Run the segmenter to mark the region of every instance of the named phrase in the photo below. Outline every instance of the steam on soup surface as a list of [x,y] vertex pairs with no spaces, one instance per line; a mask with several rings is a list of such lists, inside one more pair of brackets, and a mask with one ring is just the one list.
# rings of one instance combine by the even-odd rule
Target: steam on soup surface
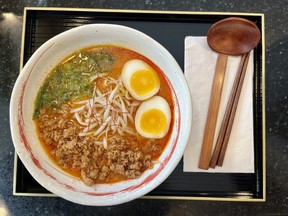
[[[170,137],[173,125],[173,112],[174,106],[170,87],[162,71],[151,61],[138,53],[124,48],[107,45],[87,48],[74,53],[58,64],[50,73],[41,87],[35,102],[34,120],[38,131],[38,135],[44,148],[51,159],[65,171],[83,180],[85,184],[90,185],[101,183],[110,183],[137,178],[146,170],[151,168],[164,149]],[[137,127],[135,127],[135,118],[137,114]]]

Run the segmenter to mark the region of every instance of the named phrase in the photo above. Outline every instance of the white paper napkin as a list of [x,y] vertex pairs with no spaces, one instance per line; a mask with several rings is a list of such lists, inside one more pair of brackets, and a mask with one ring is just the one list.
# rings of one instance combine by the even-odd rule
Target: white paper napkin
[[[191,91],[193,111],[192,120],[192,129],[187,147],[184,154],[184,172],[215,172],[254,173],[253,120],[253,52],[251,52],[243,85],[234,122],[224,160],[223,167],[218,166],[214,169],[211,168],[207,170],[199,169],[198,166],[202,144],[208,109],[212,85],[218,54],[208,46],[206,37],[196,37],[190,36],[185,38],[185,67],[184,71]],[[224,83],[220,105],[213,147],[214,148],[232,87],[240,61],[241,56],[229,56],[228,59]]]

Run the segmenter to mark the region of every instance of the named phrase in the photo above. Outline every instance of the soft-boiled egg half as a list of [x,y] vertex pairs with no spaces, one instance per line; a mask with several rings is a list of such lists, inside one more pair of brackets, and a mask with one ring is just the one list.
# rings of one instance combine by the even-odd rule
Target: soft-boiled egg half
[[124,85],[129,92],[135,99],[143,101],[151,97],[157,93],[159,91],[160,87],[160,81],[157,73],[150,65],[143,61],[138,59],[134,59],[127,61],[124,65],[121,74],[121,79]]
[[149,138],[163,138],[167,133],[169,129],[171,120],[171,113],[170,108],[168,103],[163,97],[157,96],[153,96],[153,97],[143,102],[142,103],[139,107],[136,113],[135,120],[135,126],[138,133],[144,137]]

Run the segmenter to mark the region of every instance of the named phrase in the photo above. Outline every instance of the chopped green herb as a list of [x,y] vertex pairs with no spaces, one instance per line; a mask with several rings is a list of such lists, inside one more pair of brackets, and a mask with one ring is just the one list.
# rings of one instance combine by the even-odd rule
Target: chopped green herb
[[113,66],[115,60],[113,55],[107,51],[105,52],[100,49],[98,51],[97,49],[92,51],[82,51],[76,53],[71,57],[57,65],[49,75],[42,86],[37,96],[35,103],[35,109],[33,119],[38,118],[40,111],[42,107],[49,108],[56,110],[62,107],[64,103],[70,100],[74,97],[81,96],[92,96],[94,86],[90,81],[90,77],[98,73],[105,73],[110,71]]

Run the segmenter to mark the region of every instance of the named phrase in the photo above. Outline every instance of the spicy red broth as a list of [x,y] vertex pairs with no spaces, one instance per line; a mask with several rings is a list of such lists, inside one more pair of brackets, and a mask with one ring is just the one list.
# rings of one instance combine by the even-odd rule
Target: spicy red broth
[[[35,102],[34,119],[42,145],[53,162],[70,174],[83,180],[85,184],[90,185],[101,183],[109,183],[138,178],[146,170],[152,168],[164,149],[171,135],[174,119],[173,113],[174,107],[171,89],[163,72],[157,65],[139,53],[120,47],[107,45],[87,48],[76,52],[61,61],[50,73],[41,87]],[[132,98],[122,84],[118,84],[123,65],[131,59],[138,59],[147,63],[157,72],[160,82],[160,90],[156,95],[163,97],[168,103],[171,111],[171,122],[168,133],[163,138],[157,139],[143,137],[135,130],[134,117],[141,102]],[[109,96],[115,93],[119,94],[115,98],[114,105],[109,100]],[[101,118],[106,115],[105,119],[101,123]],[[100,104],[95,103],[98,99]],[[94,107],[89,107],[91,103]]]

